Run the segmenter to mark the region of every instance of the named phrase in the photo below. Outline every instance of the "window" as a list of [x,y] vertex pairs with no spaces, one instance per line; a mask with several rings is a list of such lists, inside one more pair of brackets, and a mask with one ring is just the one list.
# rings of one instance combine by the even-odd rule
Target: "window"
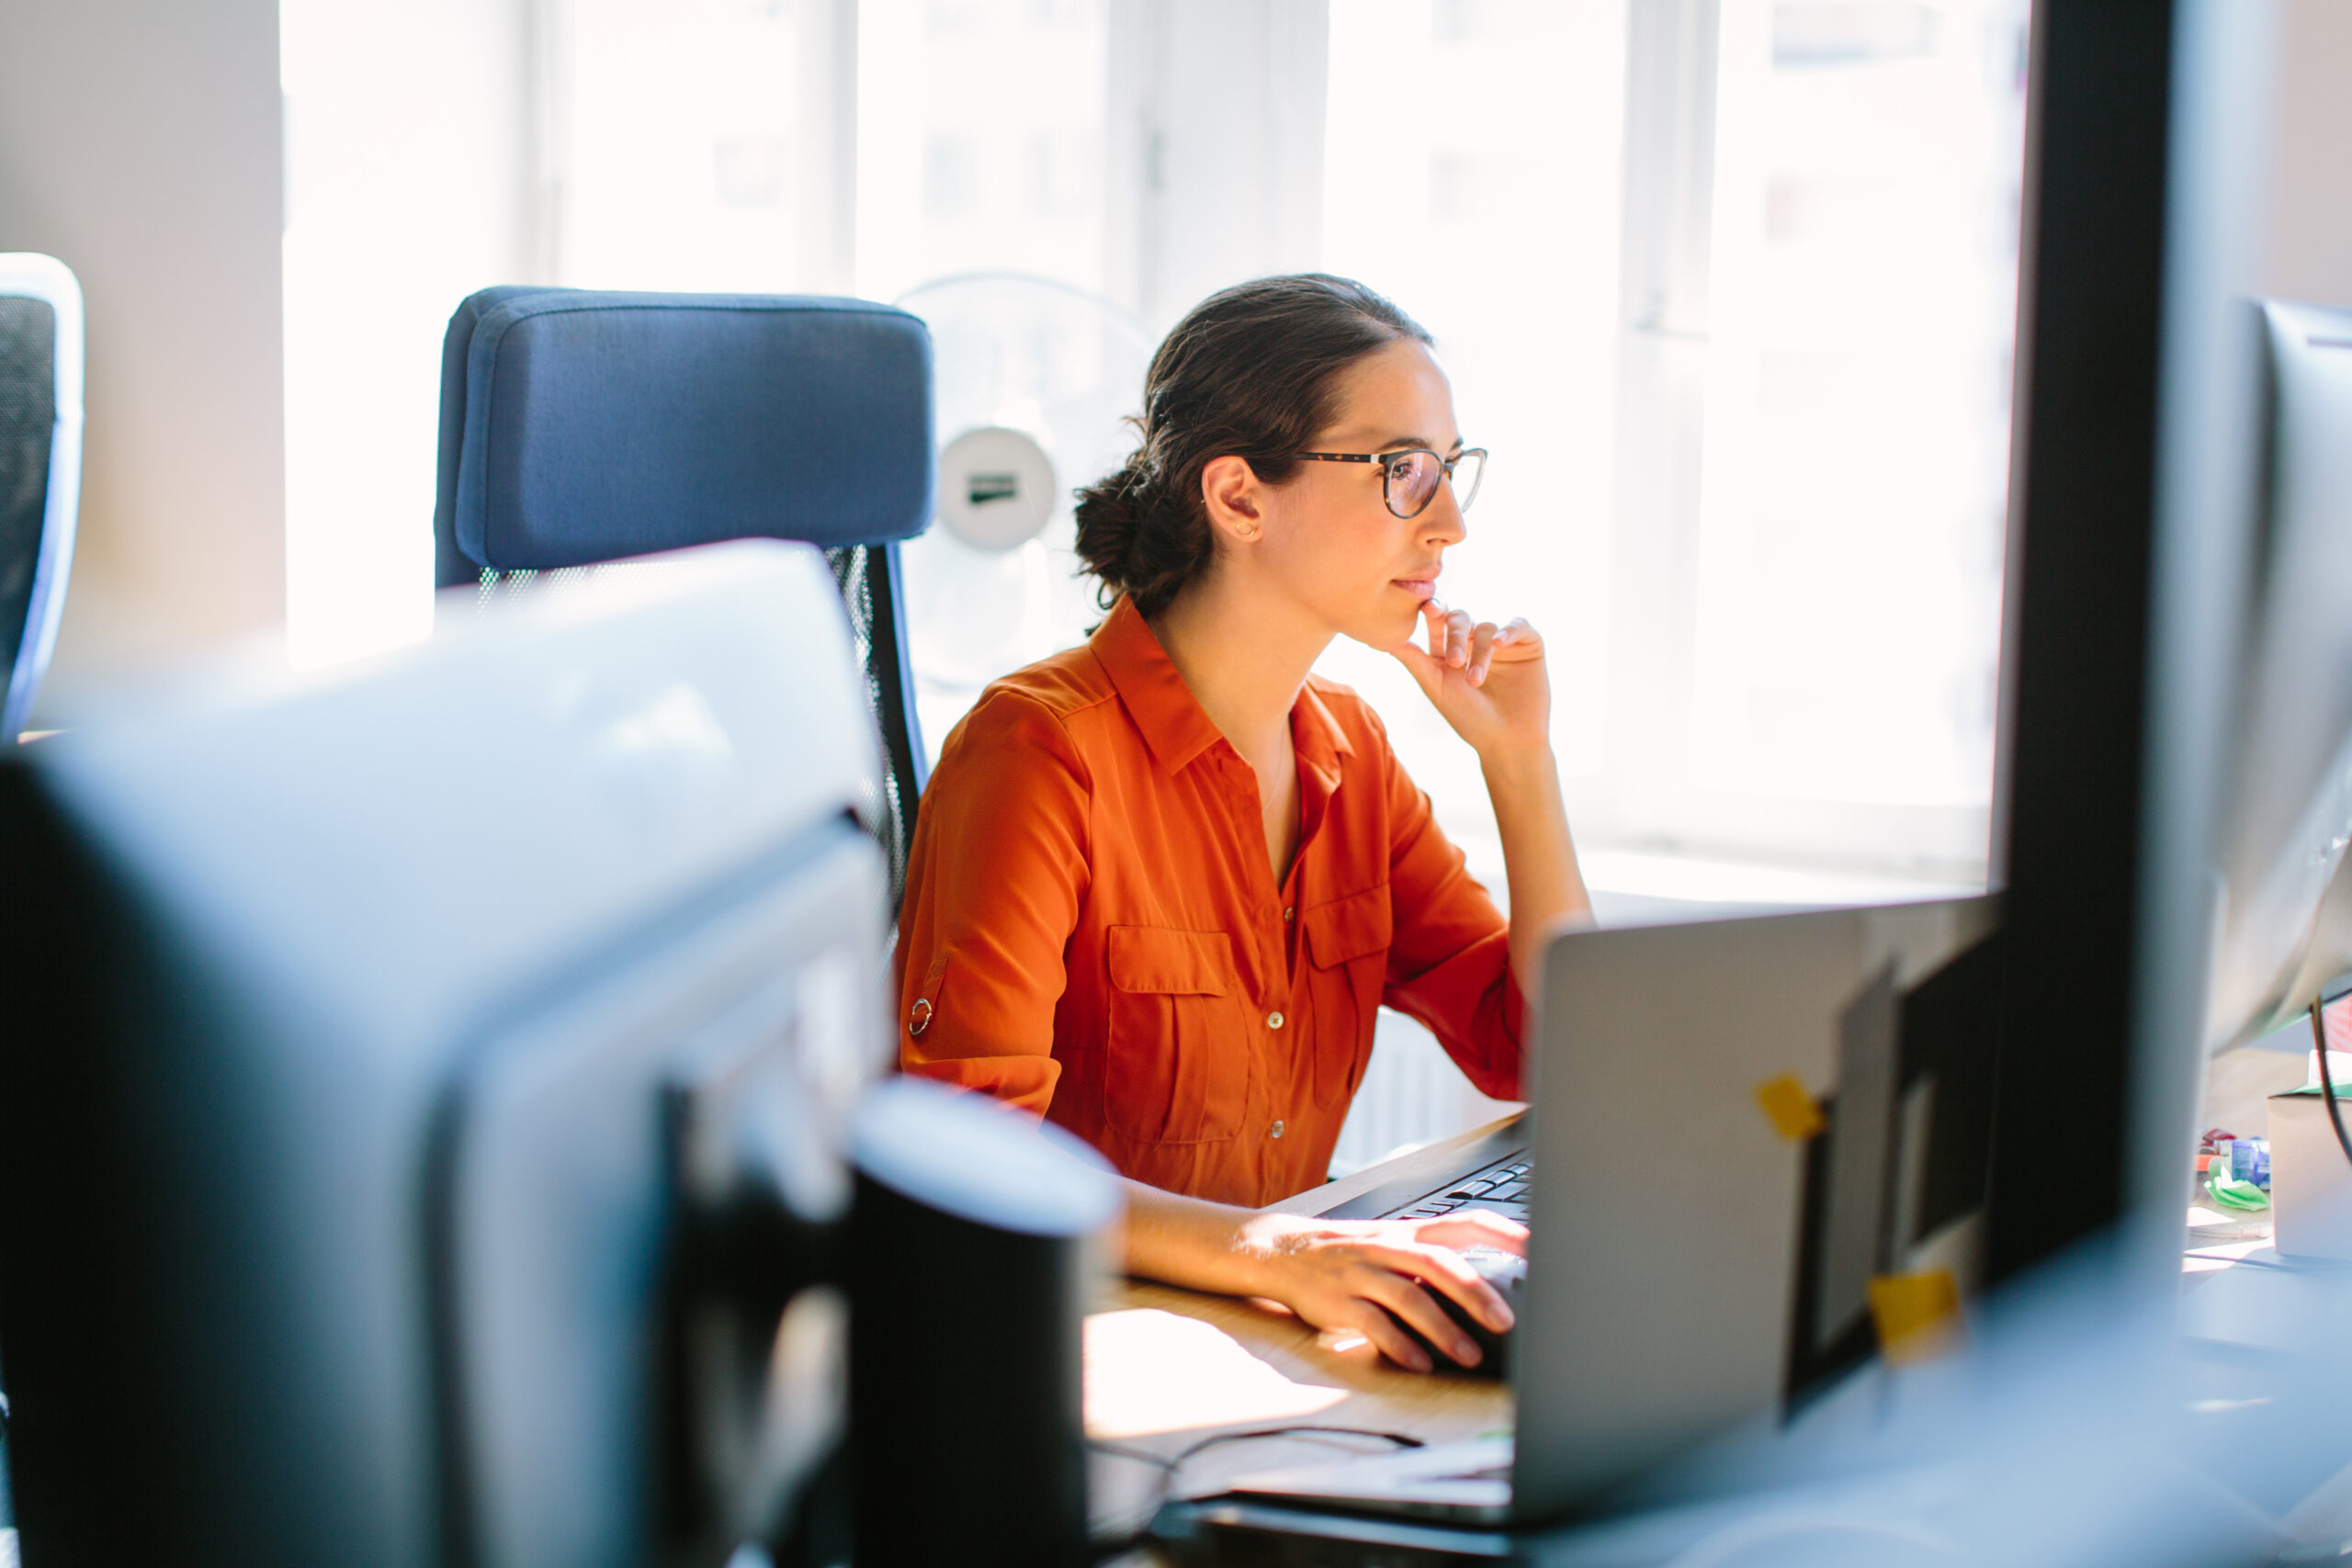
[[[883,298],[974,270],[1025,274],[1099,297],[1151,337],[1212,288],[1269,270],[1320,265],[1365,277],[1429,323],[1454,376],[1466,432],[1497,454],[1448,597],[1532,615],[1554,649],[1558,745],[1586,844],[1966,878],[1982,873],[1989,792],[2023,94],[2025,0],[1720,0],[1719,5],[1561,6],[1536,0],[1283,0],[1195,6],[1124,0],[541,0],[533,28],[478,0],[462,28],[354,28],[325,0],[287,0],[290,596],[296,641],[330,654],[397,640],[423,626],[437,321],[473,286],[519,277],[603,287],[842,290]],[[1495,865],[1475,766],[1378,655],[1340,647],[1328,668],[1374,694],[1454,831]],[[364,319],[337,308],[357,282],[377,302]]]
[[287,225],[283,242],[287,464],[288,637],[290,655],[303,664],[332,662],[422,638],[431,628],[432,515],[442,332],[457,301],[481,286],[529,276],[538,212],[530,162],[530,51],[518,7],[466,0],[415,16],[397,7],[355,7],[329,0],[284,0],[281,14]]
[[859,33],[856,171],[857,290],[870,299],[895,299],[919,284],[961,272],[1004,271],[1038,275],[1097,293],[1105,288],[1109,169],[1106,161],[1110,7],[1107,0],[863,0],[856,8]]
[[1588,829],[1620,841],[1968,879],[1984,875],[1992,764],[2022,141],[2026,14],[2022,0],[1722,0],[1713,94],[1691,94],[1689,62],[1709,40],[1653,27],[1636,39],[1634,109],[1682,126],[1628,148],[1628,182],[1668,196],[1628,207],[1619,518],[1620,550],[1641,565],[1618,578],[1615,698],[1645,716],[1613,726],[1611,759],[1581,816]]
[[[1536,621],[1553,651],[1556,743],[1592,881],[1614,897],[1867,897],[1856,876],[1983,877],[1992,753],[2024,93],[2026,0],[457,0],[424,18],[286,0],[290,622],[298,651],[333,658],[418,635],[425,624],[439,329],[458,298],[499,280],[662,288],[847,291],[892,299],[975,272],[1013,277],[991,306],[925,292],[941,340],[943,438],[986,422],[1049,434],[1064,491],[1115,462],[1150,343],[1201,296],[1240,277],[1317,266],[1362,276],[1425,321],[1454,378],[1464,435],[1495,454],[1446,597]],[[926,686],[922,718],[934,744],[987,677],[1077,637],[1091,615],[1069,572],[1067,506],[1036,544],[991,558],[928,540],[910,558],[910,592],[972,611],[966,661]],[[1474,761],[1385,656],[1343,644],[1324,668],[1368,692],[1476,870],[1501,892],[1499,851]],[[1439,1092],[1419,1078],[1393,1083],[1364,1125]],[[1801,869],[1764,880],[1701,857]]]
[[[1555,738],[1566,773],[1590,775],[1607,765],[1618,203],[1623,123],[1623,23],[1609,8],[1488,0],[1339,0],[1332,7],[1321,264],[1380,288],[1430,330],[1453,383],[1464,439],[1493,451],[1463,547],[1448,561],[1441,596],[1480,614],[1525,615],[1544,635],[1555,689]],[[1500,852],[1476,761],[1389,657],[1344,643],[1328,654],[1322,668],[1372,697],[1414,775],[1489,886],[1500,886]]]
[[571,0],[546,7],[543,171],[553,193],[548,267],[555,281],[577,287],[729,291],[846,291],[853,278],[852,188],[854,11],[831,0]]

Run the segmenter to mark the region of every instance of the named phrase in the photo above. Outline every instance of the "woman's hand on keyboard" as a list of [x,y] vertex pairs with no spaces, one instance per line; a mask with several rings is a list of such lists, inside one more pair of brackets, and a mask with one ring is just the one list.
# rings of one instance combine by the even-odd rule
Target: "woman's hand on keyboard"
[[1500,1294],[1461,1256],[1462,1248],[1488,1247],[1524,1256],[1528,1233],[1524,1226],[1487,1211],[1465,1210],[1421,1220],[1333,1221],[1269,1213],[1251,1214],[1240,1228],[1236,1261],[1245,1267],[1245,1293],[1277,1302],[1317,1328],[1340,1337],[1359,1336],[1397,1364],[1421,1372],[1432,1370],[1430,1357],[1398,1325],[1405,1323],[1464,1366],[1475,1365],[1482,1352],[1430,1293],[1441,1290],[1497,1334],[1510,1331],[1513,1314]]

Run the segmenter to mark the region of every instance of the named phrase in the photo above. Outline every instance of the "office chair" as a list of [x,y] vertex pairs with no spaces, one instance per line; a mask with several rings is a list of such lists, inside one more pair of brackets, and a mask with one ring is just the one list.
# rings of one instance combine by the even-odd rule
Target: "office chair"
[[928,329],[907,311],[855,300],[810,297],[621,293],[509,286],[479,291],[458,306],[445,337],[435,533],[436,582],[443,589],[474,584],[480,604],[533,586],[536,579],[663,550],[747,536],[810,542],[825,550],[844,599],[886,762],[867,819],[887,856],[893,909],[902,891],[915,810],[928,771],[914,709],[897,545],[927,526],[935,503],[932,365]]
[[0,744],[12,743],[21,733],[51,658],[67,586],[78,508],[83,417],[84,316],[81,292],[72,271],[54,258],[32,253],[0,254]]

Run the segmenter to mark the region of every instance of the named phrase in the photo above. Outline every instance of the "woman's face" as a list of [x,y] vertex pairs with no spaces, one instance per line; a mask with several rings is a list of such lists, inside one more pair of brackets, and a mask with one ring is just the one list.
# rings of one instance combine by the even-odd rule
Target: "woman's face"
[[[1261,491],[1265,513],[1263,537],[1252,542],[1253,563],[1282,596],[1291,599],[1329,631],[1379,648],[1395,648],[1410,638],[1424,604],[1435,594],[1444,550],[1466,536],[1453,484],[1442,482],[1426,508],[1411,520],[1397,518],[1384,502],[1382,465],[1309,461],[1283,484]],[[1423,344],[1400,340],[1362,358],[1342,373],[1335,421],[1313,439],[1308,451],[1379,455],[1418,446],[1450,457],[1462,446],[1447,378]]]

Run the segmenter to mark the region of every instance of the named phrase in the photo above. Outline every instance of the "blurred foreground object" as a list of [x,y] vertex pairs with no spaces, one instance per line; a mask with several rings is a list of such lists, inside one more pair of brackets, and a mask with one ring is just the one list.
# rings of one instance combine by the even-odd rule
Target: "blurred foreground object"
[[2352,1261],[2352,1167],[2340,1149],[2321,1089],[2313,1085],[2269,1099],[2269,1141],[2272,1151],[2272,1202],[2277,1249],[2285,1256]]
[[2259,339],[2261,369],[2244,609],[2245,643],[2231,712],[2233,722],[2216,856],[2221,881],[2208,1048],[2245,1043],[2289,1024],[2352,965],[2352,880],[2343,873],[2346,845],[2352,843],[2352,310],[2261,299],[2249,308],[2248,336]]
[[852,1149],[857,1185],[848,1267],[854,1311],[851,1380],[856,1559],[863,1568],[919,1568],[949,1562],[973,1568],[1081,1568],[1090,1561],[1082,1409],[1080,1323],[1124,1198],[1116,1175],[1093,1149],[1054,1125],[919,1080],[899,1078],[874,1090],[858,1111]]
[[814,549],[744,543],[683,554],[490,615],[393,660],[260,692],[218,683],[153,697],[141,714],[78,728],[0,769],[0,948],[13,1017],[0,1046],[0,1337],[11,1383],[19,1517],[28,1561],[51,1564],[717,1565],[744,1540],[788,1544],[800,1485],[839,1435],[844,1310],[824,1280],[852,1189],[840,1152],[850,1108],[888,1046],[877,1003],[888,915],[880,855],[854,814],[881,767],[831,576]]
[[2342,1053],[2335,1049],[2352,1030],[2352,989],[2312,1004],[2312,1039],[2309,1081],[2299,1089],[2269,1097],[2267,1108],[2273,1162],[2271,1197],[2275,1211],[2276,1247],[2280,1255],[2352,1262],[2352,1113],[2342,1104],[2348,1089],[2341,1075]]
[[0,254],[0,745],[15,740],[24,728],[52,651],[69,577],[78,509],[83,430],[84,315],[82,293],[71,270],[52,257],[31,253]]

